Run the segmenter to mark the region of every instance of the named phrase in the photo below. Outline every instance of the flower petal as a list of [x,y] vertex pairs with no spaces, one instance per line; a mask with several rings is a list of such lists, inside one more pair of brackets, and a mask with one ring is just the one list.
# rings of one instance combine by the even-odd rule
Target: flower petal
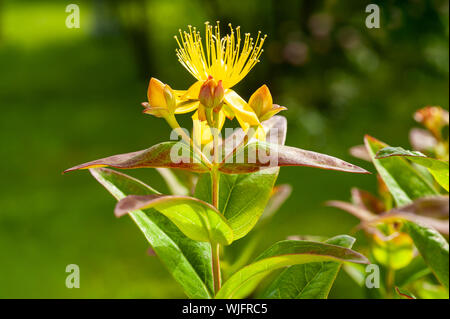
[[166,101],[164,94],[164,90],[165,84],[155,78],[151,78],[148,88],[148,90],[147,94],[149,103],[151,107],[165,107],[167,106]]
[[189,88],[186,92],[182,97],[184,99],[192,99],[197,100],[199,97],[200,90],[204,82],[202,81],[197,81],[189,87]]
[[244,122],[247,126],[256,126],[260,124],[260,123],[255,113],[245,101],[245,100],[240,97],[236,92],[231,90],[227,90],[224,97],[224,101],[233,111],[237,119],[243,128],[246,128],[243,126]]
[[200,102],[197,100],[181,100],[177,105],[175,112],[175,114],[183,114],[188,113],[195,110],[199,107]]

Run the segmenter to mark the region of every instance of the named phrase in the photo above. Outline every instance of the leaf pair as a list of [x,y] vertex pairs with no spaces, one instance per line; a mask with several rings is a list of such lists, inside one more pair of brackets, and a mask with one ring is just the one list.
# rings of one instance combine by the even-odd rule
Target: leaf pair
[[[267,135],[270,130],[277,131],[277,139],[271,143],[252,141],[238,148],[233,156],[228,153],[223,162],[219,166],[219,171],[228,174],[240,174],[253,172],[269,167],[292,166],[306,166],[355,173],[368,173],[366,170],[328,155],[318,153],[281,145],[285,141],[286,131],[286,121],[284,117],[276,116],[263,123]],[[129,153],[116,155],[88,162],[68,169],[63,172],[99,167],[111,167],[123,169],[143,168],[144,167],[159,168],[163,167],[183,169],[199,173],[206,173],[211,170],[210,165],[204,162],[200,156],[188,145],[183,142],[162,142],[145,150]],[[228,145],[239,146],[245,136],[242,130],[238,130],[236,134],[232,135],[225,144],[225,151]]]
[[[283,298],[326,298],[341,264],[345,262],[364,264],[370,263],[364,256],[350,249],[338,246],[338,245],[349,246],[353,244],[354,239],[348,236],[338,236],[326,243],[298,240],[287,240],[276,243],[256,258],[253,263],[242,268],[230,277],[219,291],[215,298],[227,299],[231,298],[235,299],[247,297],[261,281],[274,270],[286,267],[292,266],[282,273],[262,296],[264,298],[276,298],[281,296],[279,290],[283,290]],[[299,284],[298,288],[304,287],[302,291],[289,289],[287,279],[303,271],[314,273],[313,277],[295,277],[295,281],[291,281],[292,285]],[[294,268],[294,265],[302,265],[302,268]]]
[[[169,219],[152,208],[143,210],[139,209],[128,214],[137,225],[144,235],[157,255],[177,282],[181,285],[189,298],[212,298],[213,294],[213,281],[211,265],[211,248],[209,243],[196,241],[189,238],[180,231]],[[131,177],[113,170],[105,168],[94,168],[89,170],[96,180],[103,186],[118,200],[120,200],[131,194],[154,196],[157,192],[143,183]]]
[[[407,160],[426,167],[440,185],[448,191],[448,162],[441,161],[429,158],[418,152],[407,151],[401,148],[393,148],[367,135],[364,142],[378,171],[399,207],[380,217],[384,220],[394,218],[403,220],[403,230],[410,236],[425,262],[448,292],[449,284],[449,246],[446,240],[434,229],[424,225],[429,223],[432,214],[443,214],[448,218],[448,197],[439,197],[439,192],[425,176]],[[448,234],[448,220],[445,230]],[[438,228],[437,223],[431,226]],[[422,216],[426,213],[430,216]]]

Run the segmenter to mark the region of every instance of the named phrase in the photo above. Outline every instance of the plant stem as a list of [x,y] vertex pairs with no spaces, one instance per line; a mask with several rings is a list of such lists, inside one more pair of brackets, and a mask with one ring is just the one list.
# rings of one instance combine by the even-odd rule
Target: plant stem
[[184,141],[193,148],[194,152],[197,153],[206,165],[210,167],[211,165],[210,161],[209,160],[203,153],[195,144],[192,140],[185,132],[180,126],[173,113],[165,118],[167,122],[176,133],[180,136],[181,136]]
[[[213,146],[214,158],[212,167],[211,172],[211,180],[212,202],[213,206],[219,211],[219,190],[220,174],[218,169],[218,165],[220,160],[219,151],[219,134],[217,128],[212,128],[211,130],[213,137]],[[221,280],[220,257],[220,244],[215,243],[211,243],[212,257],[212,269],[214,285],[214,290],[215,294],[220,290],[221,286]],[[216,120],[217,123],[217,117]]]
[[[221,286],[221,281],[220,258],[219,254],[220,252],[220,245],[215,243],[211,243],[212,257],[212,270],[214,282],[214,292],[216,293],[220,290]],[[211,171],[212,191],[212,203],[214,207],[219,208],[219,180],[220,176],[219,172],[215,166]]]
[[386,282],[387,280],[386,286],[386,290],[387,298],[392,298],[393,296],[393,291],[395,283],[395,270],[390,267],[388,267],[387,271],[387,275]]
[[220,246],[219,244],[211,243],[212,261],[212,268],[214,283],[214,293],[217,294],[221,287],[221,282],[220,261],[219,255],[220,251]]

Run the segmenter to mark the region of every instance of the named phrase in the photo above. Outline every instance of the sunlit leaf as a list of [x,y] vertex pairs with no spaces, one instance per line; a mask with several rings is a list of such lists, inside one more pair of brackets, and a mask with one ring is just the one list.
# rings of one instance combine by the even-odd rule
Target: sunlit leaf
[[416,151],[412,151],[406,150],[400,147],[385,147],[377,152],[376,157],[377,159],[393,157],[394,156],[400,156],[405,157],[409,160],[415,163],[426,167],[440,185],[448,191],[449,189],[449,163],[444,161],[428,157],[421,153]]
[[395,284],[400,287],[405,286],[431,273],[431,271],[425,263],[422,257],[419,255],[410,262],[408,266],[398,270],[395,273]]
[[265,277],[272,271],[283,267],[306,263],[330,261],[341,262],[370,263],[363,255],[349,249],[333,245],[317,242],[288,240],[276,243],[259,256],[253,263],[241,269],[230,277],[221,288],[215,298],[243,298],[257,286],[261,280]]
[[380,150],[388,146],[384,143],[370,136],[365,136],[365,143],[368,150],[372,157],[372,160],[378,172],[398,205],[405,205],[420,197],[438,195],[438,191],[405,159],[401,157],[392,157],[380,159],[375,159],[375,154]]
[[[234,236],[234,240],[241,238],[247,234],[255,225],[263,212],[270,197],[272,189],[278,175],[278,168],[271,168],[270,171],[262,172],[258,172],[251,174],[227,175],[221,174],[219,184],[219,210],[225,217],[233,230]],[[211,202],[211,182],[209,174],[203,174],[200,178],[197,184],[195,196],[207,202]]]
[[[278,299],[326,299],[328,295],[341,266],[341,263],[328,261],[326,262],[301,264],[292,266],[284,270],[259,297],[261,298]],[[351,248],[355,239],[346,235],[342,235],[328,239],[325,243],[339,246],[347,248]]]
[[211,205],[196,198],[186,196],[172,195],[129,195],[117,203],[115,210],[115,214],[119,217],[129,212],[150,208],[154,208],[168,218],[188,237],[194,240],[229,245],[233,240],[233,232],[225,218]]
[[[161,261],[174,278],[183,288],[189,298],[211,298],[213,289],[213,281],[211,265],[211,248],[209,243],[195,241],[187,237],[167,218],[153,209],[146,209],[145,211],[139,210],[129,213],[130,216],[142,232]],[[90,169],[91,174],[95,177],[97,181],[107,189],[118,201],[130,194],[149,195],[157,193],[157,192],[143,183],[131,177],[113,170],[104,168],[97,168],[95,169]]]
[[192,150],[188,145],[182,142],[163,142],[147,149],[135,152],[116,155],[96,160],[72,167],[63,172],[67,172],[81,169],[85,169],[99,167],[112,167],[122,169],[129,169],[149,167],[157,168],[158,167],[169,167],[183,169],[201,173],[209,172],[209,168],[201,160]]

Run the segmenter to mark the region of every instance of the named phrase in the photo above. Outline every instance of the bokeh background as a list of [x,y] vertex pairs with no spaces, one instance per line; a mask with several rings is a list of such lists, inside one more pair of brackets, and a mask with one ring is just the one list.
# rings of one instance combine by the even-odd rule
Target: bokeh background
[[[178,89],[185,88],[194,81],[176,60],[173,35],[190,24],[203,29],[203,22],[221,20],[224,31],[228,22],[254,34],[259,30],[268,35],[261,61],[235,89],[246,99],[262,84],[269,84],[276,103],[287,106],[288,130],[287,144],[337,156],[373,171],[371,164],[351,157],[347,151],[351,146],[362,143],[363,135],[368,133],[393,145],[408,147],[408,130],[415,125],[412,116],[414,110],[427,105],[439,105],[449,109],[449,5],[447,0],[372,1],[228,0],[28,1],[0,0],[0,158],[0,298],[180,298],[185,296],[157,258],[147,255],[148,243],[129,218],[117,219],[113,216],[114,199],[85,171],[62,175],[62,170],[77,164],[109,155],[142,149],[168,139],[168,127],[163,121],[141,113],[140,102],[145,101],[148,81],[152,75]],[[349,199],[351,186],[375,190],[375,175],[354,175],[308,168],[283,168],[278,183],[290,183],[294,188],[291,197],[273,218],[257,250],[261,251],[274,242],[297,234],[329,236],[351,232],[358,220],[322,204],[329,199]],[[331,298],[361,298],[364,294],[342,271],[330,294]],[[152,168],[127,172],[164,192],[167,188],[162,179]],[[81,289],[65,288],[65,266],[72,263],[79,264],[81,271]],[[365,7],[372,2],[381,7],[381,29],[365,28]],[[81,29],[66,29],[66,5],[76,3],[80,7]],[[237,254],[240,245],[238,241],[227,251]],[[358,235],[360,245],[365,241]]]

